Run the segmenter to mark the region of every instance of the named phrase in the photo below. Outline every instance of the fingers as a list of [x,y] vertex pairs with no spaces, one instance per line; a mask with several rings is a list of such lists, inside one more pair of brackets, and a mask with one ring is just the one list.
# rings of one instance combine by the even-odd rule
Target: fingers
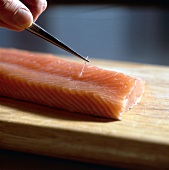
[[22,29],[14,27],[8,24],[7,24],[0,20],[0,27],[9,28],[7,29],[18,31],[18,32],[22,30]]
[[46,9],[47,5],[47,1],[45,0],[0,0],[0,27],[3,27],[17,31],[20,31],[28,27],[32,24],[33,21],[37,21],[36,20],[42,12]]
[[29,9],[31,12],[33,16],[34,21],[36,21],[39,16],[47,7],[47,1],[45,0],[21,0]]
[[32,24],[33,20],[33,17],[29,9],[22,3],[18,0],[0,0],[0,26],[6,27],[6,28],[18,31],[18,30],[22,30],[28,27]]

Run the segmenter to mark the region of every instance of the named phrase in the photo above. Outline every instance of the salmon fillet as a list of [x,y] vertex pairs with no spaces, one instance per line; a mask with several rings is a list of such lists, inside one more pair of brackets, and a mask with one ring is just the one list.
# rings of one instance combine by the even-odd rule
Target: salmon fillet
[[6,49],[0,48],[0,96],[3,96],[22,100],[40,104],[55,108],[58,108],[74,112],[89,114],[97,116],[106,117],[120,120],[123,113],[131,108],[140,101],[142,95],[144,90],[144,82],[140,79],[125,75],[125,74],[113,71],[106,70],[87,64],[82,75],[80,74],[85,63],[80,64],[75,62],[65,60],[49,54],[40,53],[36,53],[14,49]]

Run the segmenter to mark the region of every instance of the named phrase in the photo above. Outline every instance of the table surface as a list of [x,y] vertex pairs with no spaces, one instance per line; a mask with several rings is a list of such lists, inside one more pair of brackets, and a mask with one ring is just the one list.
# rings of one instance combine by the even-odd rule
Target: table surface
[[146,81],[146,86],[144,95],[140,103],[132,109],[124,114],[122,121],[117,121],[89,116],[87,115],[72,113],[66,111],[48,108],[38,105],[25,102],[17,101],[5,98],[0,98],[0,147],[2,148],[16,150],[31,153],[74,160],[78,160],[92,163],[122,167],[150,167],[157,168],[163,166],[165,169],[168,165],[169,157],[168,158],[169,148],[169,94],[168,96],[169,79],[168,75],[169,67],[165,66],[150,65],[133,63],[119,62],[103,60],[92,60],[92,65],[93,64],[106,69],[120,71],[132,76],[140,77]]

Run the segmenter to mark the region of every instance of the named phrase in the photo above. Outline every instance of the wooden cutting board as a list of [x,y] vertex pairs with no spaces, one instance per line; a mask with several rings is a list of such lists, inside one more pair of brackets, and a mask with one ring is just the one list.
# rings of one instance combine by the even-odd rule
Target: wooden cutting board
[[93,60],[91,63],[107,69],[119,71],[130,75],[142,78],[146,81],[146,87],[144,95],[140,103],[132,109],[127,112],[123,115],[122,121],[117,121],[109,119],[98,118],[82,114],[72,113],[65,111],[46,107],[30,103],[4,98],[0,97],[0,148],[3,148],[27,152],[44,155],[64,158],[109,165],[120,167],[141,168],[160,168],[165,169],[169,168],[169,94],[168,90],[169,86],[169,67],[140,64],[133,63],[117,62],[102,60]]

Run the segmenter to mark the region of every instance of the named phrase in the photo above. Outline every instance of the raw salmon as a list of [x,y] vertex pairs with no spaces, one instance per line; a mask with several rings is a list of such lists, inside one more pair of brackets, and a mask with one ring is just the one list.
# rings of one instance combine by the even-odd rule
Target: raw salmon
[[36,103],[55,108],[58,108],[74,112],[89,114],[97,116],[120,119],[123,113],[131,108],[140,101],[142,95],[144,90],[144,82],[140,79],[128,76],[122,73],[106,70],[87,64],[84,69],[83,74],[80,74],[85,63],[77,63],[59,58],[50,54],[36,53],[14,49],[0,49],[0,96],[4,96],[12,98]]

